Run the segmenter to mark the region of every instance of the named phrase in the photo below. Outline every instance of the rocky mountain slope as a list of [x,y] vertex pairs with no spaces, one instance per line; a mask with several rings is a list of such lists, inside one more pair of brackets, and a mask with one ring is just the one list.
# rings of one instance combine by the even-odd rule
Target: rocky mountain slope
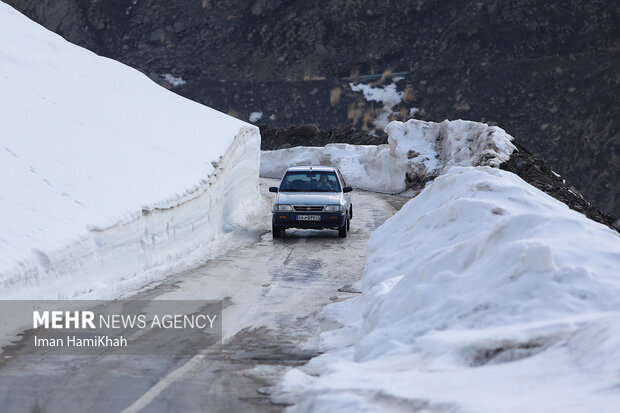
[[535,0],[462,2],[454,0],[328,0],[305,2],[297,0],[178,0],[171,2],[160,0],[8,0],[9,4],[73,42],[133,66],[181,94],[247,120],[253,111],[256,123],[278,126],[313,123],[323,130],[351,125],[363,130],[374,128],[383,104],[370,101],[351,89],[350,81],[390,83],[391,77],[377,78],[386,71],[399,72],[397,86],[403,100],[388,115],[402,119],[414,111],[416,118],[436,121],[460,118],[499,124],[568,181],[571,186],[606,211],[620,216],[617,200],[620,190],[618,97],[620,93],[620,3],[609,0],[581,0],[540,2]]

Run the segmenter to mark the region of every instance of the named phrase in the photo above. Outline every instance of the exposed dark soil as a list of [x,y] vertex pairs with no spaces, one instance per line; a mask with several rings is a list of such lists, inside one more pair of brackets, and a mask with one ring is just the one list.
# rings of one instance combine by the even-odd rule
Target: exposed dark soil
[[[360,130],[371,128],[381,104],[367,102],[348,85],[351,80],[373,81],[385,70],[406,73],[398,86],[409,91],[398,111],[405,117],[412,106],[420,110],[415,116],[421,120],[467,119],[501,126],[584,195],[608,213],[620,214],[617,201],[620,190],[620,2],[613,0],[483,0],[475,2],[452,0],[249,0],[105,0],[5,0],[35,20],[80,45],[138,68],[157,82],[185,96],[246,120],[251,112],[260,111],[265,115],[258,122],[279,126],[312,123],[324,131],[353,125]],[[168,73],[184,79],[188,83],[175,87],[161,77]]]
[[326,132],[322,132],[314,125],[302,125],[300,126],[292,125],[287,128],[281,128],[268,125],[260,125],[261,141],[261,150],[269,150],[282,149],[294,146],[324,146],[331,143],[345,143],[361,145],[377,145],[387,143],[387,135],[378,136],[369,134],[359,130],[352,126],[341,129],[333,129]]

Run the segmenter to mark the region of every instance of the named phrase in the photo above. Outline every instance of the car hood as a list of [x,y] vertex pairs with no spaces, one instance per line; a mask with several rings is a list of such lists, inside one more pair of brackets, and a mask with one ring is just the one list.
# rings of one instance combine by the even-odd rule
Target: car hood
[[315,205],[338,204],[340,203],[341,193],[335,192],[306,192],[284,193],[281,192],[276,199],[276,203],[282,204],[299,205]]

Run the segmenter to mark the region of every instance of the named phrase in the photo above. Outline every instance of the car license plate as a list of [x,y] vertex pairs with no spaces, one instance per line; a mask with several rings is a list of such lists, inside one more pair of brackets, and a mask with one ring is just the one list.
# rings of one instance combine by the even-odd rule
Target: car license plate
[[297,215],[296,218],[297,220],[302,221],[320,221],[320,219],[321,219],[319,215]]

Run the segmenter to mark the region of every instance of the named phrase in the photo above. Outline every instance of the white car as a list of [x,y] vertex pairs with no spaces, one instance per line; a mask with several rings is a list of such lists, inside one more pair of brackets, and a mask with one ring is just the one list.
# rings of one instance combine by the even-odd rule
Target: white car
[[333,167],[321,166],[296,166],[288,169],[282,179],[279,187],[270,187],[268,191],[277,193],[272,208],[272,230],[273,238],[278,238],[282,236],[286,228],[319,229],[337,229],[341,238],[345,238],[350,227],[350,221],[353,215],[353,210],[350,193],[353,189],[348,186],[339,170]]

